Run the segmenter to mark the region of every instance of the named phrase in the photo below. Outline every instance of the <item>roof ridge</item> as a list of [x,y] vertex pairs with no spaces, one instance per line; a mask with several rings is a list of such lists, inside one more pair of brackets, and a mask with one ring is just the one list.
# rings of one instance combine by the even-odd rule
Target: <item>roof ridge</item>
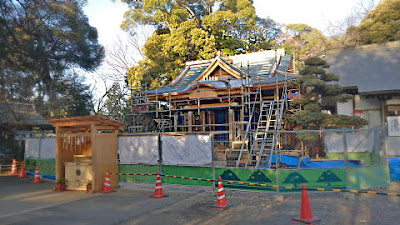
[[400,47],[400,41],[388,41],[390,42],[381,43],[369,44],[365,45],[351,46],[339,48],[325,49],[327,50],[323,51],[326,54],[333,54],[345,51],[367,50],[379,49],[384,48],[391,48]]

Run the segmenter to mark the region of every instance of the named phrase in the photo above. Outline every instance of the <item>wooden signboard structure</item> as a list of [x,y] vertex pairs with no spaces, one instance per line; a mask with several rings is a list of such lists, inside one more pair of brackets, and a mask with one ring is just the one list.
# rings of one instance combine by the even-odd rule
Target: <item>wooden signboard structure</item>
[[80,116],[65,118],[48,120],[55,127],[56,137],[56,181],[65,178],[68,190],[85,190],[87,185],[91,184],[94,191],[99,192],[102,190],[105,178],[105,174],[108,169],[111,173],[111,188],[117,188],[117,170],[118,166],[117,143],[118,132],[119,128],[126,125],[117,121],[97,116]]

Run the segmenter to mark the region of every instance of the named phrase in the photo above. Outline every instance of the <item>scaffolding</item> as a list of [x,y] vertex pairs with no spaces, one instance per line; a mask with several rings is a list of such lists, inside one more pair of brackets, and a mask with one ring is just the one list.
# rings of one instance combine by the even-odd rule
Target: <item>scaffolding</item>
[[[273,158],[280,154],[279,133],[283,126],[283,114],[285,109],[289,109],[290,93],[297,88],[288,89],[288,81],[287,76],[292,74],[279,72],[285,77],[284,81],[278,81],[276,74],[276,66],[274,66],[274,74],[265,76],[276,77],[274,84],[250,83],[250,76],[241,72],[241,87],[232,87],[230,80],[220,80],[226,84],[226,88],[203,89],[198,83],[193,91],[187,91],[178,95],[174,93],[160,93],[156,91],[149,95],[146,89],[142,90],[136,89],[131,92],[136,94],[131,97],[132,113],[126,115],[129,121],[129,132],[135,133],[158,132],[175,132],[179,133],[229,131],[225,134],[215,135],[216,139],[223,140],[214,145],[215,149],[224,153],[225,161],[234,162],[227,166],[250,168],[259,168],[263,162],[267,162],[268,169],[273,167]],[[224,124],[216,121],[217,111],[225,110]],[[210,91],[221,94],[216,96],[208,95]]]

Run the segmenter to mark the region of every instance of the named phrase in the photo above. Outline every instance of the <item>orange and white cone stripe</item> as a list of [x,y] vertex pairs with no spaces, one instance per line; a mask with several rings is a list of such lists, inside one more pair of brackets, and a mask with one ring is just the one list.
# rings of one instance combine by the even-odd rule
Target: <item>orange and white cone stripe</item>
[[10,174],[17,174],[18,173],[17,168],[17,164],[16,159],[13,159],[12,166],[11,165],[11,170]]
[[20,173],[18,177],[19,178],[25,178],[26,174],[24,161],[23,163],[22,161],[20,169]]
[[39,168],[37,164],[35,167],[35,173],[33,182],[34,184],[39,183],[40,183],[41,179],[40,181],[40,177]]
[[217,208],[226,209],[231,207],[232,206],[228,205],[225,197],[224,190],[222,182],[222,178],[220,176],[218,179],[218,187],[217,200],[217,204],[213,207]]
[[103,187],[102,193],[109,193],[114,191],[111,188],[111,182],[109,169],[108,171],[107,169],[105,177],[105,181]]
[[155,192],[153,196],[150,196],[150,198],[161,198],[166,197],[168,196],[163,194],[162,183],[160,175],[160,173],[158,170],[157,174],[155,188]]

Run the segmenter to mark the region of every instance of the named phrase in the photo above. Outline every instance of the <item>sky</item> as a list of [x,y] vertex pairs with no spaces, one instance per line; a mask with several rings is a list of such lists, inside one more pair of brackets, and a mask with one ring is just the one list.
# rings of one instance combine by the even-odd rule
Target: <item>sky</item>
[[[286,0],[254,0],[254,4],[257,16],[264,18],[269,17],[275,21],[282,24],[299,23],[304,23],[322,31],[326,31],[330,22],[334,22],[343,19],[352,12],[353,8],[357,6],[360,1],[368,2],[372,0]],[[88,0],[88,4],[84,7],[84,11],[89,19],[89,23],[97,28],[99,35],[99,42],[106,46],[109,45],[118,33],[121,33],[120,25],[123,19],[123,14],[128,9],[127,5],[117,0]],[[376,2],[379,0],[373,0]]]
[[[278,23],[282,24],[303,23],[320,30],[325,33],[328,29],[329,22],[335,23],[342,20],[354,11],[354,8],[358,6],[360,2],[368,2],[372,1],[377,2],[380,0],[291,0],[254,0],[254,5],[256,10],[256,14],[261,18],[265,18],[269,17]],[[120,27],[124,14],[128,9],[127,5],[117,0],[88,0],[87,4],[83,9],[88,18],[91,25],[97,28],[99,36],[99,42],[105,47],[107,56],[107,50],[112,47],[118,35],[124,34]],[[88,76],[88,82],[93,83],[96,78],[93,74]],[[101,94],[103,88],[98,84],[99,90],[97,94]],[[100,67],[99,70],[104,70],[104,67]]]

